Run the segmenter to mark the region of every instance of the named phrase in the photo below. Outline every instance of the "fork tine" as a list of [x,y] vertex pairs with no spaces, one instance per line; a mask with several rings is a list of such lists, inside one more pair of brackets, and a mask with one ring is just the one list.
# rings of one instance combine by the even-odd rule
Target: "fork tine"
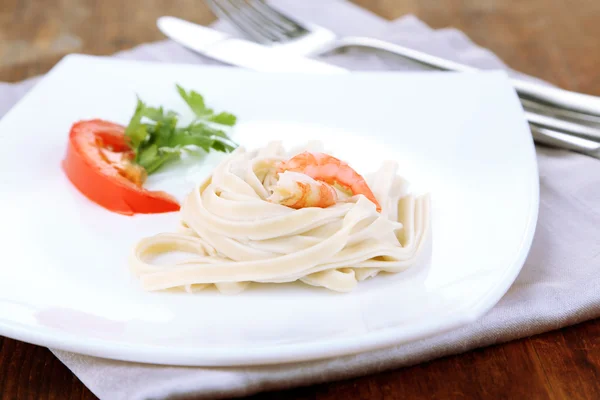
[[231,23],[244,34],[258,42],[267,44],[277,39],[272,36],[266,36],[260,31],[255,28],[252,23],[249,24],[247,20],[232,3],[226,0],[222,1],[216,0],[206,0],[207,3],[215,13],[219,17],[228,21]]
[[245,35],[260,43],[264,43],[268,44],[281,42],[301,36],[309,32],[306,28],[277,11],[261,0],[205,0],[208,4],[219,17],[227,20]]
[[224,0],[234,4],[240,14],[247,18],[248,22],[258,31],[273,42],[276,42],[287,39],[286,31],[269,20],[265,18],[263,14],[255,10],[252,6],[250,0]]
[[262,0],[246,0],[247,4],[253,11],[264,19],[272,23],[272,25],[282,30],[285,35],[289,37],[295,37],[307,33],[309,29],[307,29],[299,23],[289,18],[267,4]]

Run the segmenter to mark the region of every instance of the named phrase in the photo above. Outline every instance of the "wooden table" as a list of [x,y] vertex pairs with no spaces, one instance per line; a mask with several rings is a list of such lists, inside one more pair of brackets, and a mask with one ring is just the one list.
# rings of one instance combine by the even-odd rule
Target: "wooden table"
[[[426,363],[416,366],[351,380],[280,392],[256,395],[254,399],[478,399],[600,399],[600,319],[573,327]],[[476,42],[491,49],[514,68],[542,78],[569,89],[600,95],[600,0],[354,0],[359,4],[389,19],[412,12],[435,28],[453,26],[465,32]],[[159,15],[174,15],[205,24],[215,19],[201,0],[172,0],[168,1],[118,0],[0,0],[0,81],[18,81],[47,71],[64,55],[71,52],[107,54],[145,42],[163,39],[153,23]],[[94,395],[66,368],[47,349],[0,337],[0,399],[94,399]]]

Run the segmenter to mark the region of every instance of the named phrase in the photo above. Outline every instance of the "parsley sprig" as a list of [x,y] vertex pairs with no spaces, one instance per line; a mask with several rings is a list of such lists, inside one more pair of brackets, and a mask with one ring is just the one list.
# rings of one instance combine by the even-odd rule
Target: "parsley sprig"
[[184,151],[194,146],[201,148],[207,152],[213,150],[223,152],[230,152],[238,146],[229,138],[224,129],[234,126],[236,122],[236,116],[227,112],[216,113],[213,109],[206,106],[203,96],[193,90],[188,92],[177,84],[177,91],[195,115],[195,119],[186,126],[178,127],[179,115],[173,111],[148,106],[138,98],[136,109],[126,129],[125,134],[129,139],[129,143],[135,154],[135,162],[144,168],[149,175],[166,164],[180,158]]

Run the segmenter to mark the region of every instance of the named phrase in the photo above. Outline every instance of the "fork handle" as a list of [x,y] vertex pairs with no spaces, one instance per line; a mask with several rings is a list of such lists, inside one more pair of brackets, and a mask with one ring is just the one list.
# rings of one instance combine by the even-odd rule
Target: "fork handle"
[[[593,96],[529,82],[512,77],[511,82],[519,95],[526,98],[572,111],[595,116],[600,116],[600,98]],[[346,37],[334,42],[325,49],[327,52],[346,47],[364,47],[386,51],[412,60],[431,67],[447,71],[466,72],[478,71],[476,68],[428,54],[423,52],[376,39],[365,37]]]
[[584,154],[600,160],[600,143],[583,138],[581,138],[541,127],[530,124],[532,135],[535,142]]

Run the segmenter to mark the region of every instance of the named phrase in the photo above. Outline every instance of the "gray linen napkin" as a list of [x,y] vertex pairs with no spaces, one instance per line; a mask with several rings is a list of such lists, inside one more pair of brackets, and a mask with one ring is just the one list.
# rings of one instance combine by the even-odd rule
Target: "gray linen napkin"
[[[171,367],[114,361],[53,350],[54,354],[75,373],[88,388],[102,399],[151,399],[176,397],[186,395],[201,398],[213,398],[248,395],[256,392],[286,388],[348,378],[413,364],[558,328],[600,316],[600,275],[596,272],[600,261],[600,161],[571,152],[538,147],[541,199],[538,225],[531,251],[522,272],[507,294],[489,313],[473,324],[442,335],[387,349],[333,359],[284,365],[252,367],[214,368]],[[475,45],[461,32],[451,29],[432,30],[413,16],[408,16],[389,22],[341,0],[302,1],[281,0],[273,2],[297,16],[330,28],[341,35],[366,35],[377,37],[483,68],[507,68],[494,54]],[[372,70],[394,70],[415,69],[415,65],[387,55],[361,51],[351,51],[326,57],[328,61],[353,69]],[[122,58],[202,64],[212,62],[193,54],[173,43],[165,41],[146,45],[115,55]],[[0,83],[0,116],[35,83],[35,79],[13,85]],[[218,29],[231,30],[223,24],[217,24]]]

